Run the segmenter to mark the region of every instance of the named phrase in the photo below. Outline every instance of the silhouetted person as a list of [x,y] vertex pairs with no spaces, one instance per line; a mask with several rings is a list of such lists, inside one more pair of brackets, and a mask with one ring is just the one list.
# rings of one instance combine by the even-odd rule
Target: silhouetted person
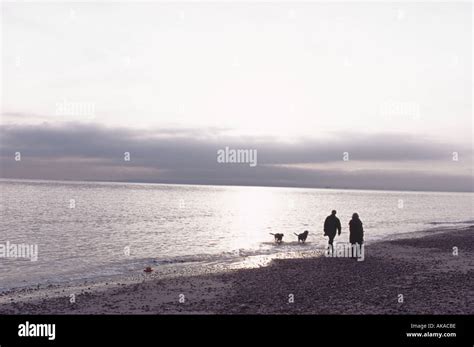
[[363,243],[363,224],[361,220],[359,219],[359,215],[356,213],[354,213],[350,222],[349,223],[349,232],[350,230],[349,240],[352,246],[352,250],[356,249],[355,248],[354,245],[358,244],[358,247],[361,247]]
[[329,237],[329,241],[328,242],[330,249],[331,247],[331,252],[333,252],[333,241],[335,237],[337,232],[339,236],[341,233],[341,225],[340,221],[336,216],[336,210],[332,210],[332,211],[331,215],[326,218],[324,224],[324,235]]

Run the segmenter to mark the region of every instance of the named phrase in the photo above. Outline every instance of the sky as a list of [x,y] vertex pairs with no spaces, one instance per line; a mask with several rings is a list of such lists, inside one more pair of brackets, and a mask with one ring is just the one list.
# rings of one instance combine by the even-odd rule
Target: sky
[[[177,183],[419,190],[472,191],[472,5],[468,3],[331,3],[233,2],[221,3],[196,1],[171,3],[2,3],[1,74],[0,176],[6,178],[99,180]],[[216,152],[225,147],[258,151],[258,165],[254,167],[241,163],[217,163]],[[21,152],[21,161],[14,160],[16,152]],[[124,152],[130,153],[130,161],[124,161]]]

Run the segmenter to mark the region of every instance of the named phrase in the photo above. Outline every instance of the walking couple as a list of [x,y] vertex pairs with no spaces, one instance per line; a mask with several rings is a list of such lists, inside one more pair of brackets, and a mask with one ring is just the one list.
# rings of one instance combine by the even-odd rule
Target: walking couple
[[[324,236],[329,236],[328,247],[330,252],[333,253],[334,251],[333,242],[337,232],[340,237],[341,233],[341,224],[339,218],[336,217],[336,210],[333,210],[331,214],[325,219],[324,226]],[[355,246],[361,247],[363,243],[363,236],[364,232],[363,228],[363,224],[359,217],[357,213],[354,213],[349,223],[349,241],[354,249]]]

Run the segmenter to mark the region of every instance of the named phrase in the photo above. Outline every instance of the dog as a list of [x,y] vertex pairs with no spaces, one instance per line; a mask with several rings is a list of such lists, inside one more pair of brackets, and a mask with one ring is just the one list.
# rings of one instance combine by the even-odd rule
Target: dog
[[276,243],[281,243],[284,235],[283,233],[271,233],[269,234],[274,235],[274,239]]
[[294,233],[298,238],[298,243],[300,242],[305,243],[306,240],[309,233],[308,230],[305,230],[303,233],[299,234]]

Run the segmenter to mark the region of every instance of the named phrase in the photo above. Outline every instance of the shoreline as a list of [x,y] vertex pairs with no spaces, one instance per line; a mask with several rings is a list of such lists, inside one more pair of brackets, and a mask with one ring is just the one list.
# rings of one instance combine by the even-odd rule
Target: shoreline
[[[97,286],[107,283],[111,284],[125,282],[129,283],[140,282],[151,277],[164,279],[170,277],[189,276],[208,273],[219,273],[239,269],[265,266],[275,259],[289,259],[320,255],[326,250],[322,247],[312,247],[312,240],[304,244],[285,241],[281,244],[285,247],[297,245],[300,249],[295,248],[281,251],[273,251],[269,249],[256,253],[251,250],[240,250],[229,256],[230,252],[226,252],[228,257],[222,258],[222,254],[200,254],[192,256],[177,256],[178,260],[173,261],[173,257],[163,260],[150,258],[148,262],[141,258],[142,266],[127,269],[128,273],[124,271],[108,275],[98,274],[94,276],[81,276],[71,279],[42,280],[38,282],[33,282],[0,287],[0,305],[4,295],[15,292],[20,294],[25,291],[54,290],[58,289]],[[453,223],[449,226],[435,225],[428,228],[386,235],[376,240],[366,240],[365,245],[389,241],[398,239],[415,238],[447,232],[462,230],[471,226],[467,221]],[[150,275],[143,275],[144,266],[152,266],[154,272]],[[206,258],[202,260],[183,260],[183,258],[196,259],[201,256]],[[335,241],[341,245],[346,241]],[[267,243],[277,247],[272,241]],[[134,258],[133,262],[140,261]],[[453,224],[460,224],[458,227]]]
[[[56,285],[34,286],[0,293],[0,314],[474,314],[474,287],[472,280],[474,273],[474,225],[463,229],[427,230],[418,232],[422,236],[399,238],[367,244],[364,261],[311,254],[302,254],[297,258],[272,259],[269,264],[258,264],[252,268],[233,269],[221,272],[205,272],[195,275],[178,274],[168,277],[162,277],[137,274],[130,282],[126,278],[116,281],[94,283],[86,281],[78,286]],[[458,255],[453,255],[453,247],[458,247]]]

